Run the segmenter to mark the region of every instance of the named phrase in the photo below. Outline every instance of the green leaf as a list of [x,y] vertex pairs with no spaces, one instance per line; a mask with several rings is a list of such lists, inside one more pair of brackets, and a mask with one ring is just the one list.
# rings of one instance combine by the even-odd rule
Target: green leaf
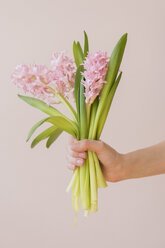
[[79,43],[78,47],[75,41],[73,43],[73,53],[75,61],[77,67],[79,67],[79,65],[83,63],[83,59],[81,51],[81,48],[79,47],[81,47]]
[[115,80],[118,73],[123,56],[127,40],[127,33],[123,35],[117,43],[111,55],[110,59],[106,76],[106,80],[108,83],[104,85],[101,95],[101,98],[104,98],[109,93],[110,89],[112,86]]
[[57,128],[49,137],[46,144],[46,147],[49,148],[53,143],[61,134],[63,131],[61,129]]
[[84,56],[85,58],[88,54],[89,48],[88,37],[85,31],[84,32]]
[[77,48],[79,53],[79,57],[80,55],[82,62],[84,59],[84,55],[83,50],[81,46],[79,40],[77,43]]
[[[71,127],[69,128],[73,130],[68,131],[68,129],[62,129],[67,132],[68,132],[73,135],[73,134],[77,136],[78,132],[78,129],[76,123],[68,119],[62,117],[58,117],[60,118],[58,119],[53,116],[54,117],[48,117],[41,120],[34,125],[30,130],[28,136],[27,141],[29,141],[29,140],[38,127],[42,125],[44,122],[48,122],[52,124],[57,128],[57,126],[61,124],[61,118],[63,121],[63,123],[67,123],[67,127]],[[60,120],[60,122],[58,125],[58,120]]]
[[59,116],[55,116],[51,117],[47,120],[51,123],[57,127],[70,134],[76,138],[77,138],[78,134],[78,128],[75,124],[74,122],[70,121],[70,122],[64,118]]
[[80,63],[79,60],[78,54],[77,45],[75,41],[73,43],[73,53],[76,66],[78,67]]
[[32,106],[51,116],[55,116],[56,115],[61,116],[65,116],[62,113],[53,107],[51,106],[49,106],[44,102],[35,98],[31,97],[24,96],[22,95],[18,95],[19,99],[20,98],[27,103]]
[[95,119],[95,123],[92,136],[95,137],[96,135],[98,124],[101,117],[103,111],[106,105],[107,98],[110,91],[116,79],[123,56],[127,40],[127,34],[126,32],[120,39],[116,45],[111,55],[111,56],[106,77],[106,79],[107,83],[105,84],[104,85],[100,95],[100,99],[96,115]]
[[97,139],[99,139],[104,126],[106,120],[108,115],[108,113],[110,109],[115,93],[121,78],[122,74],[122,72],[120,72],[120,73],[112,87],[109,93],[107,100],[106,105],[103,111],[100,119],[98,125],[97,135]]
[[[83,84],[81,84],[81,74],[80,74],[84,69],[83,65],[82,67],[78,67],[77,79],[76,86],[76,93],[75,91],[77,102],[76,100],[76,104],[78,108],[77,112],[79,113],[78,116],[79,114],[80,132],[80,139],[88,138],[87,137],[88,128],[87,123],[87,119],[86,106],[84,92],[85,90]],[[83,51],[79,42],[76,43],[78,44],[75,44],[77,55],[79,63],[79,65],[83,63],[84,57]]]
[[56,92],[50,87],[48,87],[60,101],[67,109],[70,113],[76,122],[77,122],[77,115],[74,109],[67,99],[62,95]]
[[50,118],[48,117],[46,118],[45,118],[36,123],[30,130],[26,141],[27,143],[31,137],[38,127],[39,127],[48,119]]
[[[59,111],[53,107],[52,106],[48,106],[47,104],[42,101],[35,98],[19,95],[18,94],[19,98],[20,98],[26,102],[30,105],[34,107],[51,116],[59,116],[61,117],[72,124],[76,126],[77,124],[68,118]],[[50,118],[48,119],[49,121],[50,123]]]
[[52,126],[48,128],[41,133],[35,138],[31,144],[31,148],[33,148],[41,141],[45,139],[51,135],[57,128],[58,127]]

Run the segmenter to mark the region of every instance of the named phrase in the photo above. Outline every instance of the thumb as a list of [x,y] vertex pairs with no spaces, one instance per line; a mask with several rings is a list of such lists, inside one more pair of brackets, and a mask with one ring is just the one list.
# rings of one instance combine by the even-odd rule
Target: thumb
[[75,151],[76,152],[86,152],[84,151],[89,150],[97,153],[97,154],[103,151],[104,144],[105,143],[100,140],[99,141],[97,140],[83,139],[85,140],[81,140],[71,144],[71,150]]

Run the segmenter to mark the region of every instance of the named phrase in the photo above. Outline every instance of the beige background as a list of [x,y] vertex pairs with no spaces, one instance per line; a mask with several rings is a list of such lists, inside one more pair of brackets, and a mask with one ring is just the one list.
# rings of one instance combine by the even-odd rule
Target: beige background
[[67,49],[68,55],[72,56],[72,43],[74,39],[83,42],[83,29],[87,31],[89,38],[91,50],[96,51],[100,49],[111,52],[115,44],[123,33],[128,32],[128,44],[121,69],[124,73],[114,100],[111,111],[101,138],[110,144],[116,149],[123,153],[154,144],[165,138],[165,116],[164,112],[165,98],[164,66],[165,62],[165,36],[164,32],[165,16],[165,6],[163,0],[123,0],[81,1],[77,0],[63,1],[40,0],[18,1],[0,0],[0,34],[1,85],[0,89],[1,113],[1,139],[0,190],[0,248],[32,248],[77,247],[82,248],[86,247],[141,248],[165,248],[165,175],[142,179],[126,181],[114,184],[110,183],[108,188],[99,192],[99,213],[90,215],[86,220],[80,213],[76,230],[73,227],[73,214],[71,206],[71,195],[64,192],[71,177],[71,172],[66,169],[65,151],[67,136],[63,135],[48,151],[45,147],[44,142],[33,150],[30,149],[30,143],[25,143],[26,136],[31,126],[45,115],[27,105],[16,97],[17,90],[10,82],[10,75],[15,66],[20,63],[29,63],[48,64],[52,52]]

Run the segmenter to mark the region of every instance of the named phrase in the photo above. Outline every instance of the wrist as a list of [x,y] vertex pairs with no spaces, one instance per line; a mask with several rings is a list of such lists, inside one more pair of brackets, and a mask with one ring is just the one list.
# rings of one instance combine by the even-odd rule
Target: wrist
[[141,161],[139,158],[138,154],[135,152],[129,152],[131,153],[122,154],[121,157],[122,157],[121,160],[121,180],[123,180],[135,178],[140,177],[138,176],[139,170],[139,166],[137,167],[136,165],[142,162]]
[[117,162],[118,172],[118,181],[121,181],[126,179],[125,161],[127,160],[126,156],[128,155],[126,154],[119,154],[118,163]]
[[116,155],[115,158],[113,162],[113,168],[110,166],[108,166],[108,170],[105,172],[106,178],[107,181],[112,182],[119,182],[125,179],[126,179],[125,176],[125,165],[124,167],[125,161],[125,154],[121,154],[117,152],[116,151]]
[[120,154],[119,152],[116,166],[116,182],[122,181],[128,179],[129,179],[129,168],[128,164],[131,162],[129,162],[130,158],[129,154]]

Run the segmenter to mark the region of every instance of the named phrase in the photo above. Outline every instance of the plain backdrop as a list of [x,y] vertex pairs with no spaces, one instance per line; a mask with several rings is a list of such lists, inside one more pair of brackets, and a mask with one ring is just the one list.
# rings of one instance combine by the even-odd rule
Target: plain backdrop
[[[49,150],[45,148],[45,141],[33,149],[25,141],[29,130],[34,123],[46,116],[17,98],[17,88],[11,84],[10,75],[17,64],[26,63],[49,64],[52,52],[66,49],[69,56],[72,56],[72,46],[74,39],[83,42],[83,29],[88,33],[91,51],[104,50],[110,54],[114,46],[123,33],[128,32],[128,42],[121,68],[123,76],[117,91],[101,138],[120,152],[124,153],[155,144],[165,139],[165,82],[164,78],[165,54],[165,7],[164,0],[104,0],[100,1],[88,0],[72,0],[68,1],[60,0],[30,0],[26,1],[16,0],[0,0],[0,98],[1,121],[0,164],[0,248],[46,248],[63,247],[82,248],[86,247],[141,248],[165,248],[165,242],[165,175],[126,181],[118,183],[109,183],[109,187],[99,191],[99,211],[95,214],[90,214],[89,218],[84,218],[82,211],[78,216],[78,223],[76,228],[73,227],[74,216],[71,205],[71,194],[66,194],[65,190],[70,180],[72,173],[66,169],[67,164],[66,157],[67,135],[63,134]],[[65,114],[65,108],[60,108]]]

